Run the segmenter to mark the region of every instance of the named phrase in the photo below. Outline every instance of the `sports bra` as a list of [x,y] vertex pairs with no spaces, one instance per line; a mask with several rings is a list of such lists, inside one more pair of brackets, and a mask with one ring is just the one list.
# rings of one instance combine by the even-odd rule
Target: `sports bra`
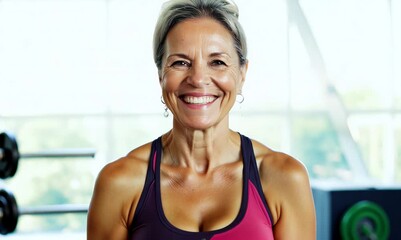
[[130,230],[129,239],[132,240],[242,240],[246,239],[259,240],[273,240],[272,219],[270,211],[263,193],[251,140],[241,134],[241,149],[243,160],[243,184],[241,206],[238,214],[234,220],[227,226],[223,228],[215,230],[200,232],[185,231],[174,226],[169,222],[164,214],[161,201],[160,182],[160,166],[162,150],[162,142],[160,137],[152,142],[151,152],[149,162],[144,188],[142,192],[135,212]]

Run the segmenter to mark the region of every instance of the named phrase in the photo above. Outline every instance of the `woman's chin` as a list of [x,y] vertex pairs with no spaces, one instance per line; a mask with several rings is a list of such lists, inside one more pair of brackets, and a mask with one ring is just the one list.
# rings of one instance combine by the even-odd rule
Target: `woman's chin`
[[220,121],[216,120],[214,120],[209,116],[201,117],[197,116],[199,117],[192,117],[179,122],[182,127],[194,130],[206,130],[211,128],[219,124]]

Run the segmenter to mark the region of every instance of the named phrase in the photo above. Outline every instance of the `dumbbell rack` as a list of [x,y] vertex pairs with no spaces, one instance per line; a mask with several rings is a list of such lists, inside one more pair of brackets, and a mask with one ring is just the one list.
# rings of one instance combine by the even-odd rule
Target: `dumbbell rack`
[[[75,213],[86,213],[88,210],[88,206],[84,204],[72,204],[50,205],[46,205],[35,207],[19,207],[13,193],[5,187],[0,185],[0,234],[5,235],[15,231],[18,223],[18,220],[21,215],[35,215],[52,214]],[[13,134],[9,133],[0,133],[0,178],[4,179],[13,177],[17,170],[20,158],[60,158],[83,157],[88,157],[93,158],[95,155],[95,151],[90,149],[67,149],[60,151],[52,151],[32,153],[24,154],[20,154],[18,150],[18,144]]]

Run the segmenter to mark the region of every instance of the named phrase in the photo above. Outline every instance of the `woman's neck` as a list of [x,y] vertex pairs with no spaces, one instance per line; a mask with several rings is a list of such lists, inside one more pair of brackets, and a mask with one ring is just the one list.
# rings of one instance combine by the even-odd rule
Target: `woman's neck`
[[172,130],[165,134],[163,138],[164,159],[164,163],[178,166],[191,168],[194,172],[206,174],[210,170],[220,165],[238,160],[240,145],[240,140],[239,135],[231,130],[227,127],[218,126],[203,130],[193,130],[174,126]]

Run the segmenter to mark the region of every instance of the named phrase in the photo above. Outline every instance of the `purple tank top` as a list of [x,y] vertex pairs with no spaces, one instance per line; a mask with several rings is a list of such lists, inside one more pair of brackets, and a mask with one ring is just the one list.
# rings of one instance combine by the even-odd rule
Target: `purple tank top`
[[259,240],[273,240],[272,221],[272,217],[262,190],[260,179],[251,141],[250,139],[240,134],[241,138],[241,148],[243,159],[243,185],[242,198],[240,210],[237,216],[231,224],[221,229],[202,232],[191,232],[179,229],[171,224],[165,216],[162,208],[160,188],[160,165],[162,149],[161,137],[153,141],[147,174],[143,191],[139,200],[130,229],[130,240],[242,240],[246,239]]

